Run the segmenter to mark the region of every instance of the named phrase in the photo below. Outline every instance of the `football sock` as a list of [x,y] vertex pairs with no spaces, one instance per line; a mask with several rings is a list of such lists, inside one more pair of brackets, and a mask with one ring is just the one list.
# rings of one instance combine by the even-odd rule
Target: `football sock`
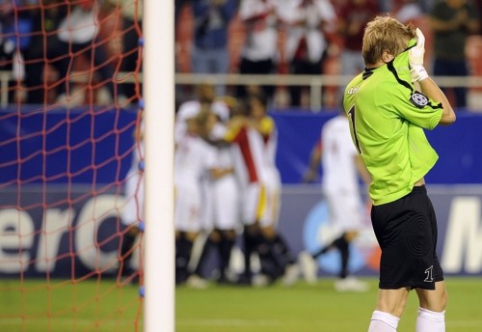
[[434,312],[423,308],[419,308],[417,317],[416,326],[416,332],[446,332],[445,325],[445,311],[441,312]]
[[261,265],[261,273],[262,273],[270,277],[271,281],[275,280],[284,274],[286,263],[283,258],[278,255],[274,248],[275,240],[274,238],[263,237],[261,242],[258,247],[258,251],[260,259]]
[[176,275],[176,284],[183,283],[188,277],[188,265],[190,257],[193,244],[192,242],[186,238],[184,233],[182,233],[176,241],[176,246],[177,250],[175,259]]
[[226,271],[228,270],[231,256],[231,252],[234,245],[234,239],[226,237],[223,235],[219,244],[218,248],[220,260],[220,270],[221,278],[225,278],[226,276]]
[[255,250],[257,246],[259,237],[258,236],[255,232],[251,231],[246,227],[245,228],[243,234],[244,256],[245,267],[244,276],[248,279],[252,278],[251,277],[251,255]]
[[274,248],[275,252],[279,254],[285,261],[288,265],[290,265],[295,263],[295,259],[286,241],[282,235],[278,233],[274,239]]
[[201,253],[196,267],[193,273],[199,276],[204,278],[203,271],[202,271],[208,258],[212,248],[216,247],[216,243],[211,239],[209,235],[208,235],[203,245]]
[[397,332],[398,323],[400,319],[397,317],[388,313],[375,310],[372,315],[370,324],[368,332]]
[[345,238],[345,233],[343,233],[340,237],[336,239],[328,245],[324,247],[320,250],[312,255],[312,257],[316,259],[318,257],[326,253],[331,250],[336,248],[340,250],[341,251],[346,247],[348,246],[348,243]]
[[341,262],[341,268],[339,276],[342,279],[347,277],[348,273],[349,253],[349,249],[348,244],[345,240],[343,245],[342,245],[338,248],[340,252]]

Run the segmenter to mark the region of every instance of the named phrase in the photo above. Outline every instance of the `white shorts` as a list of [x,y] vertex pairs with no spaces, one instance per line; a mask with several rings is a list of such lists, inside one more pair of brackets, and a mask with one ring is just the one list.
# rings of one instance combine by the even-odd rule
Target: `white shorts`
[[215,201],[214,193],[214,189],[213,180],[206,178],[202,179],[200,184],[201,192],[201,204],[202,208],[201,221],[201,227],[203,230],[210,231],[213,229],[214,223],[214,199]]
[[244,199],[243,220],[244,224],[249,225],[253,224],[258,220],[260,227],[277,226],[280,204],[280,191],[278,186],[268,186],[257,183],[252,183],[248,185],[244,194]]
[[174,219],[175,228],[177,231],[190,232],[200,232],[202,224],[201,222],[203,213],[201,202],[201,189],[199,185],[195,183],[185,183],[176,185],[176,197]]
[[138,170],[137,166],[129,171],[126,177],[125,194],[125,204],[122,213],[121,220],[123,224],[127,226],[144,220],[144,180],[143,171]]
[[236,228],[239,223],[240,217],[240,211],[239,190],[236,179],[233,175],[227,175],[213,182],[213,195],[214,201],[213,203],[214,227],[221,230],[232,230]]
[[364,221],[363,207],[361,198],[358,192],[336,191],[325,191],[325,197],[329,205],[330,221],[333,226],[342,233],[348,231],[361,230],[365,228]]

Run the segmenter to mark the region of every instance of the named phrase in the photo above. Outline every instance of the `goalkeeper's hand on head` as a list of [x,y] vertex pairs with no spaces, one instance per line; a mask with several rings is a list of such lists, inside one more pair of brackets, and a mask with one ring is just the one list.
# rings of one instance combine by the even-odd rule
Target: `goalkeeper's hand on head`
[[421,30],[417,28],[416,30],[417,40],[417,44],[409,50],[409,60],[411,76],[413,81],[420,81],[425,79],[429,76],[423,65],[424,53],[425,51],[424,46],[425,38]]

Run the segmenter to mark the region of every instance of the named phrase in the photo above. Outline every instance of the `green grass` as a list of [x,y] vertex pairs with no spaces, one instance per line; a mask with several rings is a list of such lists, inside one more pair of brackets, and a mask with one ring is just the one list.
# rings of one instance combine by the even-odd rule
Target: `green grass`
[[[277,284],[266,288],[216,286],[211,284],[207,290],[198,290],[180,286],[176,291],[176,332],[238,332],[275,332],[309,332],[314,331],[331,332],[366,331],[376,300],[377,292],[375,279],[368,279],[372,289],[366,293],[338,293],[333,290],[333,279],[321,279],[314,287],[301,281],[289,289]],[[109,331],[142,331],[142,305],[136,286],[120,286],[108,280],[75,283],[53,280],[48,284],[41,280],[10,281],[0,280],[0,332],[32,331],[36,332]],[[447,331],[465,332],[482,331],[482,310],[479,303],[482,295],[482,278],[452,278],[447,279],[449,302],[446,318]],[[399,332],[414,331],[417,306],[416,296],[413,292],[399,326]]]
[[[315,286],[299,283],[291,288],[285,288],[280,285],[274,287],[261,289],[251,288],[226,288],[214,287],[208,290],[195,290],[182,288],[177,291],[177,331],[182,332],[193,331],[200,332],[207,331],[214,332],[218,331],[281,332],[296,331],[309,332],[313,331],[332,332],[341,332],[366,331],[376,302],[377,294],[377,281],[370,278],[371,291],[364,293],[338,293],[333,288],[333,280],[323,279]],[[468,332],[482,331],[482,309],[478,303],[482,293],[482,279],[468,278],[448,278],[447,285],[449,296],[449,305],[446,317],[447,331]],[[405,312],[400,322],[398,332],[414,331],[416,313],[418,306],[416,294],[412,292]]]

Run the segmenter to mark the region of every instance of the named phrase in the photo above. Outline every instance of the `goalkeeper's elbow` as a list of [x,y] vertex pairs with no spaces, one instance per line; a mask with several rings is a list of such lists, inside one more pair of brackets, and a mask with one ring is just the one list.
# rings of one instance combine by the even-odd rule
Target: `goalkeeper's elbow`
[[450,105],[449,104],[448,108],[444,107],[444,111],[441,118],[439,122],[439,124],[444,125],[448,125],[452,124],[456,121],[456,117],[455,113]]

